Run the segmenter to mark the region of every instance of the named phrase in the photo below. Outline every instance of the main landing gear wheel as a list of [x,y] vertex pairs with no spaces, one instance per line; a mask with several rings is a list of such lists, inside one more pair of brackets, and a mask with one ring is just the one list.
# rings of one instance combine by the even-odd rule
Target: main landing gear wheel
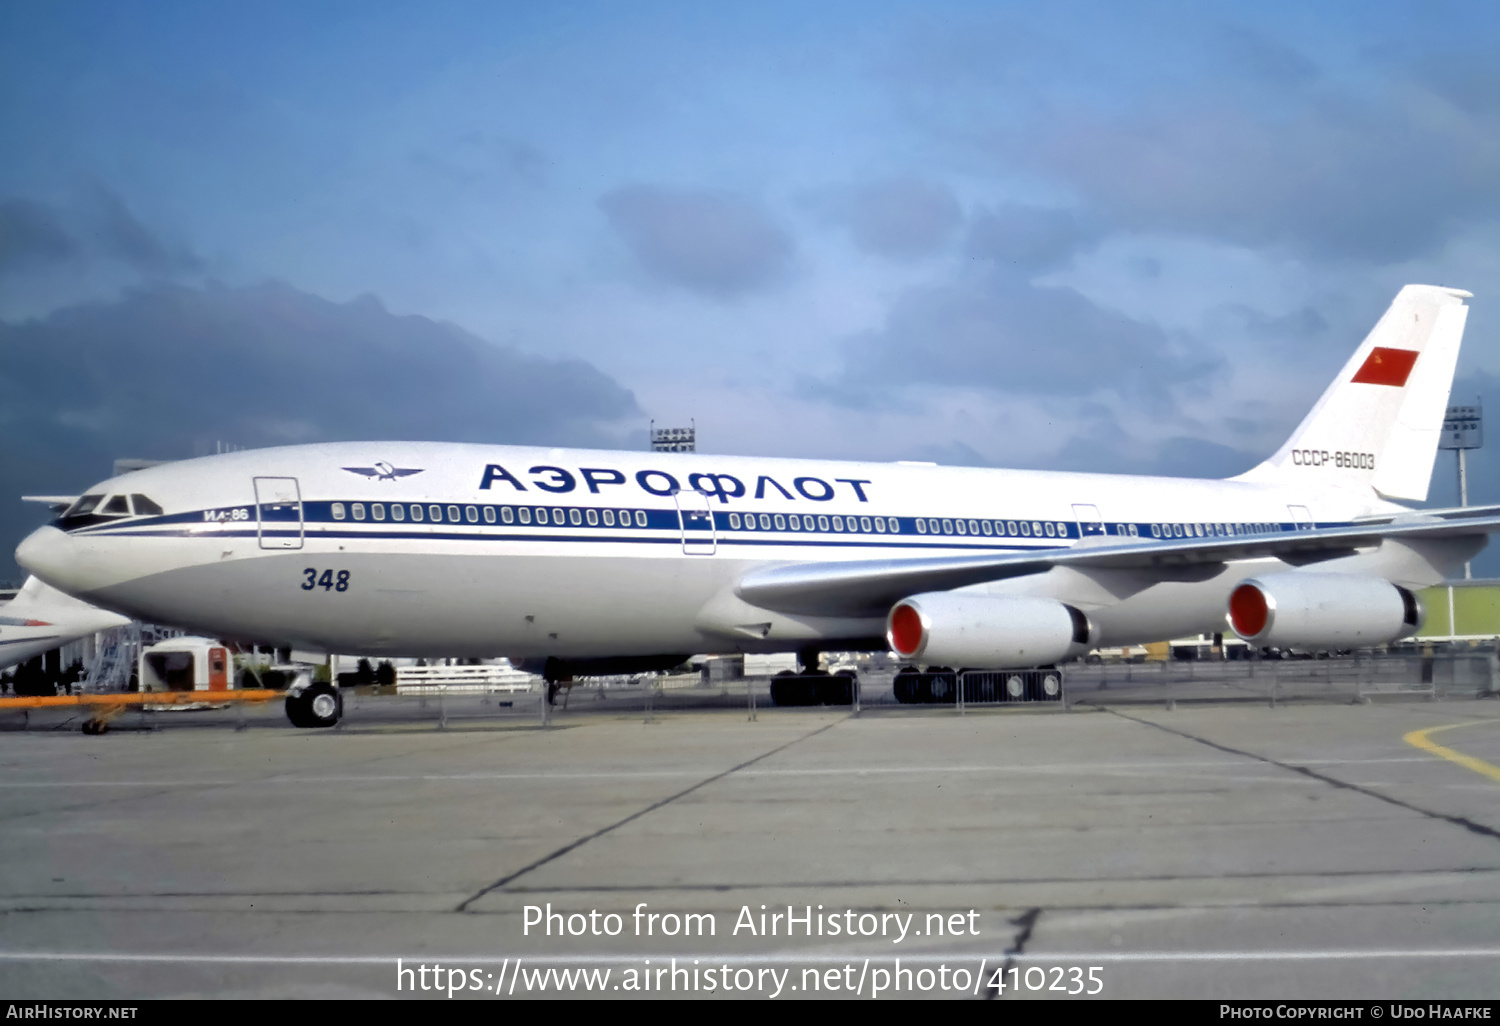
[[918,692],[921,681],[920,671],[910,668],[899,670],[894,678],[893,685],[894,696],[899,704],[914,704],[919,701]]
[[944,667],[930,667],[927,672],[920,672],[914,668],[908,667],[898,671],[893,681],[894,696],[899,704],[951,704],[956,701],[958,677],[952,669]]
[[336,689],[327,684],[317,683],[306,688],[297,694],[288,696],[285,703],[286,714],[292,725],[301,728],[321,728],[335,726],[342,715],[342,698]]
[[791,707],[852,705],[857,681],[853,673],[846,671],[833,675],[825,673],[799,674],[784,670],[772,679],[770,688],[773,704],[779,707]]

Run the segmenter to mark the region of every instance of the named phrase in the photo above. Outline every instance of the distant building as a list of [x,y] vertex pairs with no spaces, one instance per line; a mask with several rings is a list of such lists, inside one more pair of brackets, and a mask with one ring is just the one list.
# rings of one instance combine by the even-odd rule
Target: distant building
[[1500,580],[1455,580],[1445,584],[1421,590],[1419,597],[1426,610],[1425,624],[1416,637],[1425,640],[1482,640],[1500,637]]

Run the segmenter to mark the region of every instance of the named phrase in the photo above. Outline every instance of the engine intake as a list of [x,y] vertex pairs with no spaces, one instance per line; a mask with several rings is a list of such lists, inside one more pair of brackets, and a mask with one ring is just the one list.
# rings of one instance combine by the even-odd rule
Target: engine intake
[[1416,632],[1422,625],[1425,613],[1413,592],[1382,579],[1359,575],[1292,572],[1245,580],[1230,595],[1226,619],[1233,632],[1254,645],[1319,649],[1348,648],[1384,644]]
[[1049,664],[1086,653],[1095,634],[1084,612],[1056,600],[1022,597],[1003,597],[946,592],[919,594],[896,603],[887,618],[887,639],[893,651],[904,658],[925,664],[987,668],[1018,668]]

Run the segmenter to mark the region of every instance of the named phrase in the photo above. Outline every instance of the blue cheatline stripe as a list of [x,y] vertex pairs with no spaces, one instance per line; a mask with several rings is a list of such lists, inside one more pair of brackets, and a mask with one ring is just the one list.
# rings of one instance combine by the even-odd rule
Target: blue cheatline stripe
[[[565,541],[674,544],[681,539],[707,541],[711,530],[718,544],[730,546],[784,546],[832,548],[969,549],[985,551],[1040,551],[1060,547],[1047,541],[1070,542],[1084,536],[1156,539],[1255,537],[1296,531],[1299,525],[1283,522],[1111,522],[1081,525],[1077,522],[1038,519],[782,513],[771,514],[712,510],[713,526],[697,530],[691,523],[684,532],[677,509],[660,509],[503,505],[443,502],[395,502],[312,500],[302,503],[304,535],[352,538],[414,538],[458,540]],[[239,531],[215,531],[212,537],[295,537],[299,531],[285,529],[299,523],[296,509],[260,510],[251,504],[84,525],[71,532],[82,535],[194,536],[200,532],[190,529],[210,523],[240,527]],[[373,519],[376,507],[384,513],[397,509],[421,512],[422,520]],[[775,523],[816,519],[829,522],[829,528],[776,528]],[[353,526],[358,523],[410,524],[409,528],[331,529],[334,524]],[[620,527],[586,522],[590,510],[601,520],[605,511],[621,521]],[[864,520],[896,526],[883,533],[863,528]],[[628,536],[573,533],[623,530],[633,532]],[[832,530],[834,518],[855,526],[854,530]],[[368,506],[369,521],[351,519],[356,508],[363,514]],[[668,537],[639,537],[637,531],[657,532]],[[468,531],[454,532],[446,528],[464,525],[473,524]],[[522,510],[535,527],[518,523]],[[562,527],[567,534],[533,533]],[[1315,527],[1353,526],[1329,521]],[[990,535],[971,529],[980,525],[990,527]],[[480,519],[487,510],[496,520]],[[769,528],[757,526],[762,519],[771,524]],[[344,516],[334,518],[335,506]]]
[[[301,534],[305,538],[448,541],[500,541],[680,545],[684,539],[680,533],[656,537],[538,534],[507,534],[464,532],[420,533],[416,532],[328,530],[313,529]],[[926,550],[971,549],[985,551],[1046,552],[1067,546],[984,545],[966,544],[956,540],[931,542],[903,542],[881,541],[877,535],[866,541],[831,540],[802,537],[768,538],[721,535],[714,539],[687,536],[688,543],[715,540],[719,546],[889,549]],[[210,533],[181,530],[132,529],[123,525],[113,530],[87,532],[92,537],[179,537],[211,539],[297,538],[297,531],[218,531]]]

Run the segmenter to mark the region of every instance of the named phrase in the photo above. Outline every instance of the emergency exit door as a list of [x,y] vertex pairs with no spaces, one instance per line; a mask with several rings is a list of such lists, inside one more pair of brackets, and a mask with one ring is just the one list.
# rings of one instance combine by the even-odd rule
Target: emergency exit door
[[679,491],[674,494],[679,517],[684,555],[713,555],[716,550],[716,538],[713,515],[709,506],[710,496],[695,490]]
[[304,524],[302,503],[297,479],[290,477],[255,477],[254,484],[256,497],[259,546],[264,549],[299,549],[303,547]]
[[1099,512],[1096,506],[1091,504],[1072,504],[1079,531],[1080,538],[1096,536],[1103,536],[1107,533]]

